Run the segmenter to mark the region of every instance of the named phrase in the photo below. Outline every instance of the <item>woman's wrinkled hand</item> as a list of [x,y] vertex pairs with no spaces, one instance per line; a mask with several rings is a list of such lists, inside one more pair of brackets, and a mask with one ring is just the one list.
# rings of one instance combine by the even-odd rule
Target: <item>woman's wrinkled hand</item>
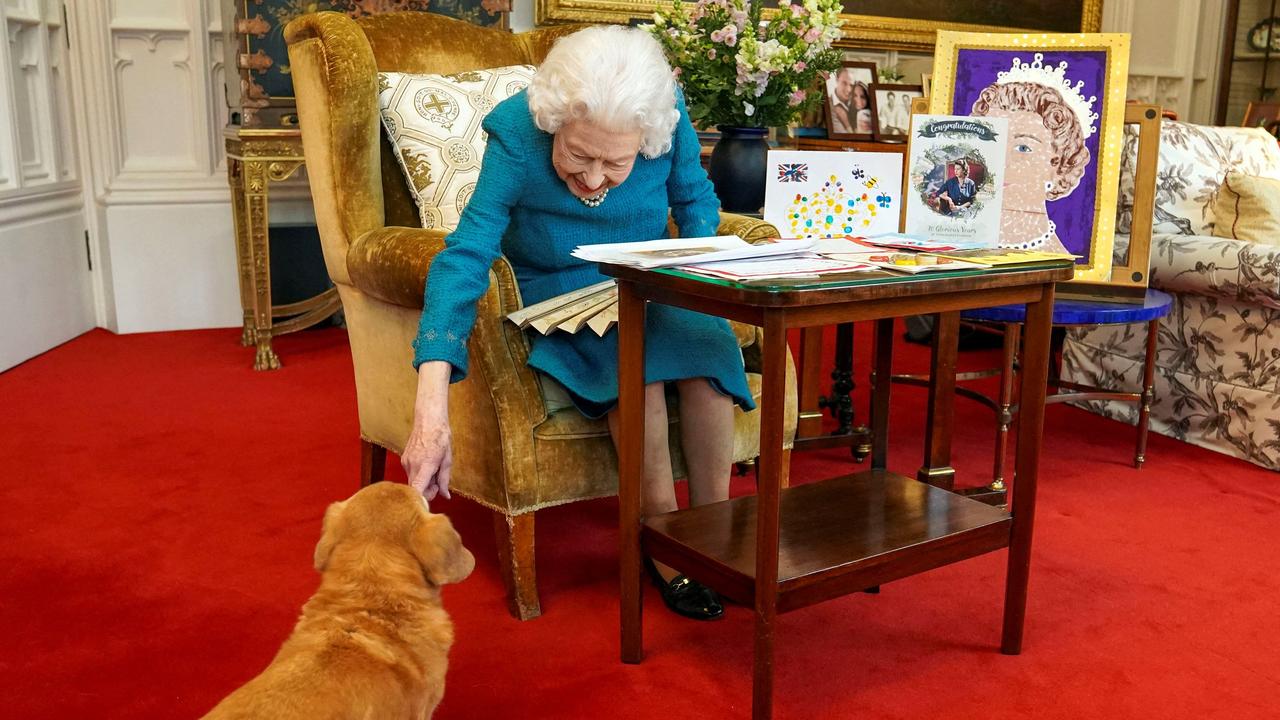
[[443,363],[427,363],[420,367],[418,393],[412,429],[401,456],[401,461],[411,486],[421,492],[429,502],[439,495],[449,499],[452,459],[452,441],[447,408],[448,365]]

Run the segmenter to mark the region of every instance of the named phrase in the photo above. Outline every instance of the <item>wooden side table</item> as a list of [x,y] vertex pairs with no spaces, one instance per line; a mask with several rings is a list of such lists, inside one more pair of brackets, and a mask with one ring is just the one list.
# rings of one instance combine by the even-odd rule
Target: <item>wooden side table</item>
[[[1047,374],[1054,284],[1072,278],[1072,266],[1065,264],[1031,270],[941,273],[925,278],[866,273],[834,285],[804,286],[801,281],[753,287],[682,274],[605,265],[602,270],[618,279],[620,428],[619,477],[621,592],[621,659],[629,664],[642,661],[642,552],[703,582],[734,601],[753,607],[755,615],[753,718],[772,717],[776,615],[999,549],[1009,547],[1002,652],[1015,655],[1021,651]],[[876,319],[876,373],[883,379],[891,375],[893,317],[912,314],[937,313],[940,327],[956,327],[961,309],[1027,303],[1015,488],[1011,513],[886,469],[890,382],[877,382],[874,395],[872,467],[868,472],[783,489],[783,431],[787,329]],[[763,327],[763,380],[758,495],[644,518],[640,512],[644,438],[644,326],[647,302],[660,302]],[[938,333],[935,340],[924,463],[916,477],[931,480],[949,466],[954,393],[955,333]]]
[[[233,125],[223,129],[234,220],[240,294],[243,316],[242,345],[256,347],[254,370],[271,370],[280,368],[280,361],[272,346],[273,337],[311,327],[332,315],[342,306],[335,287],[330,288],[312,298],[285,305],[273,306],[271,300],[269,240],[268,229],[269,210],[268,195],[270,181],[281,182],[291,177],[304,162],[300,129],[248,129]],[[274,318],[289,318],[274,324]]]

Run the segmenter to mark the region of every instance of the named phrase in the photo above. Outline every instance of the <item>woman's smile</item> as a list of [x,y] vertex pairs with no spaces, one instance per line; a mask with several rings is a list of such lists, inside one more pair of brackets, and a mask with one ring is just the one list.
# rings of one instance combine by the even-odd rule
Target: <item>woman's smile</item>
[[605,189],[608,185],[608,181],[604,180],[598,185],[593,188],[588,185],[581,179],[575,177],[572,178],[577,194],[584,195],[593,195]]

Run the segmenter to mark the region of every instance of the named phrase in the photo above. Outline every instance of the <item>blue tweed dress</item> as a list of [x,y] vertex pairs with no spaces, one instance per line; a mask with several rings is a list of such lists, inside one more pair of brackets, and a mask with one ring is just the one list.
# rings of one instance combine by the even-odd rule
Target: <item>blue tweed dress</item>
[[[569,255],[579,245],[647,240],[666,237],[669,210],[686,238],[717,234],[719,204],[699,160],[700,147],[681,97],[677,103],[681,115],[670,151],[654,159],[638,156],[631,174],[597,207],[591,209],[574,197],[552,167],[552,137],[535,126],[524,91],[498,104],[482,124],[489,136],[476,189],[456,228],[430,266],[413,365],[440,359],[452,365],[451,383],[467,375],[467,340],[475,320],[476,304],[489,285],[488,269],[501,252],[511,264],[526,306],[606,279],[595,265]],[[754,408],[736,339],[726,321],[690,311],[651,304],[646,322],[646,382],[704,378],[746,410]],[[563,385],[577,409],[592,419],[608,413],[617,403],[617,331],[612,328],[603,338],[588,330],[573,335],[560,331],[547,336],[533,334],[529,365]]]

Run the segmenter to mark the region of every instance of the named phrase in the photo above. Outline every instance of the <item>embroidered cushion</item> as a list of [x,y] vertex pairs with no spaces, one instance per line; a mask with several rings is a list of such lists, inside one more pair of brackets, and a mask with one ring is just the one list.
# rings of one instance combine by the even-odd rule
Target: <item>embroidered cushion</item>
[[534,74],[533,66],[519,65],[444,75],[379,72],[379,103],[382,121],[418,207],[423,228],[454,229],[475,187],[487,138],[481,126],[486,115],[500,102],[524,89]]
[[1216,196],[1213,206],[1215,236],[1271,245],[1280,245],[1280,180],[1256,177],[1233,171],[1229,173]]

